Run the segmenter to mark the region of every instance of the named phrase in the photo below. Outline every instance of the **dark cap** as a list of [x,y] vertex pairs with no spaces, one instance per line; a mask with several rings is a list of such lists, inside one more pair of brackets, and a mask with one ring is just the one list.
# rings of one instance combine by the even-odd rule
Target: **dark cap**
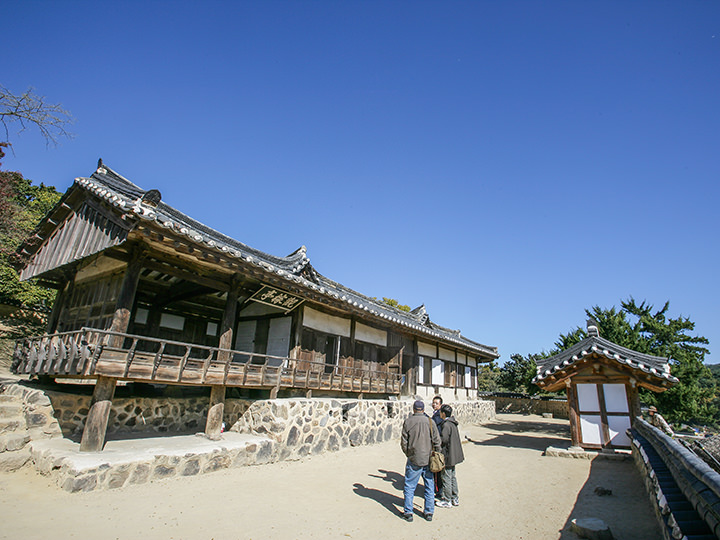
[[425,407],[425,405],[423,401],[422,400],[418,400],[416,401],[415,401],[413,406],[414,410],[423,411]]

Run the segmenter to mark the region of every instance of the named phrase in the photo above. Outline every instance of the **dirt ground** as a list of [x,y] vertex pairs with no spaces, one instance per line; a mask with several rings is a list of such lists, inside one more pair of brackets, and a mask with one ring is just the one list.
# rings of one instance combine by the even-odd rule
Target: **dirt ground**
[[[541,451],[548,446],[568,445],[568,421],[530,416],[504,414],[488,425],[461,427],[471,440],[463,445],[466,461],[457,467],[461,506],[449,509],[437,509],[432,523],[422,520],[421,488],[417,489],[415,521],[409,524],[401,519],[404,458],[397,442],[348,449],[298,461],[226,470],[197,477],[180,477],[112,491],[68,494],[31,469],[0,475],[0,539],[191,539],[196,540],[255,539],[419,538],[428,539],[576,539],[575,534],[567,531],[571,518],[596,517],[606,520],[617,540],[650,540],[660,537],[649,502],[633,463],[544,457]],[[593,492],[599,486],[612,490],[612,495],[599,496]]]

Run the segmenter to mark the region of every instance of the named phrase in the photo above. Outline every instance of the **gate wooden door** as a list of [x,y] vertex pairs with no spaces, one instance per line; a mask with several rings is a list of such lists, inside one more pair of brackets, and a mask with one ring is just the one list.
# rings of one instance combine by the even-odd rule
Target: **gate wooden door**
[[625,431],[631,427],[631,415],[627,389],[625,384],[606,384],[578,383],[576,385],[580,438],[580,446],[590,448],[630,448],[630,441]]

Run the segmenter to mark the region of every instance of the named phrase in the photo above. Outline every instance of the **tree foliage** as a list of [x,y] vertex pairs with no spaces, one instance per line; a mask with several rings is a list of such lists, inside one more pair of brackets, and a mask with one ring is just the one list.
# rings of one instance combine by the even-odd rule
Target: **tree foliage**
[[406,305],[402,305],[396,300],[392,298],[383,297],[382,299],[383,303],[396,308],[403,311],[408,312],[412,311],[411,310],[410,306]]
[[532,354],[525,356],[518,354],[513,354],[507,362],[500,368],[499,373],[498,382],[502,388],[508,391],[526,394],[534,394],[538,392],[538,387],[531,383],[537,372],[537,365],[536,361],[540,355]]
[[501,390],[499,379],[501,374],[500,369],[495,362],[490,362],[486,364],[478,365],[477,377],[478,391],[483,392],[495,392]]
[[0,302],[15,305],[31,307],[51,306],[56,291],[39,286],[32,281],[20,282],[17,272],[11,265],[12,259],[23,240],[31,234],[44,215],[54,206],[62,195],[51,186],[35,185],[18,172],[0,171]]
[[69,138],[73,135],[65,128],[73,122],[70,113],[57,104],[47,103],[46,98],[35,93],[34,89],[30,88],[21,94],[17,95],[12,93],[4,86],[0,84],[0,122],[5,134],[4,142],[9,144],[11,133],[20,133],[33,126],[39,130],[47,144],[57,144],[61,137]]

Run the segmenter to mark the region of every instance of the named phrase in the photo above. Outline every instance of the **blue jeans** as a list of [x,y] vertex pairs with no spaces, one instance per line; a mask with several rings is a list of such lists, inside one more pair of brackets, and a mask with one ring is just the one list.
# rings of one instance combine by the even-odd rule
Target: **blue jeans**
[[424,514],[434,514],[434,480],[433,475],[428,466],[418,466],[408,460],[406,464],[405,474],[404,495],[404,514],[413,514],[413,500],[416,488],[419,482],[421,475],[424,483]]

